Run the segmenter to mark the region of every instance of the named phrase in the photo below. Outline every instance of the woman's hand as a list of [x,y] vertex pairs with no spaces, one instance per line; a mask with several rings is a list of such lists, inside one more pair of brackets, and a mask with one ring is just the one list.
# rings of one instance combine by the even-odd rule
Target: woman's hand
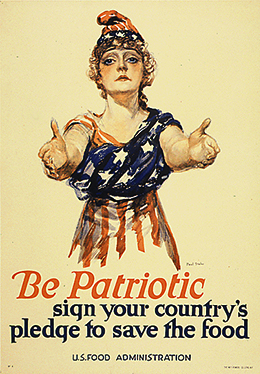
[[198,129],[197,129],[187,138],[177,126],[169,126],[161,133],[160,140],[160,144],[163,151],[166,163],[173,171],[183,171],[198,167],[201,168],[205,168],[210,165],[215,161],[216,157],[220,150],[215,140],[204,132],[210,123],[210,119],[206,119]]
[[41,159],[44,164],[45,168],[45,173],[49,178],[58,179],[60,175],[60,171],[65,168],[68,162],[68,157],[67,153],[66,144],[62,136],[59,131],[57,123],[54,119],[51,122],[51,127],[53,134],[53,136],[51,140],[43,145],[39,151],[38,155]]
[[200,127],[193,132],[191,134],[189,138],[189,153],[191,164],[200,168],[205,168],[210,165],[214,162],[220,150],[216,141],[211,137],[204,132],[209,126],[211,121],[209,118],[204,120]]

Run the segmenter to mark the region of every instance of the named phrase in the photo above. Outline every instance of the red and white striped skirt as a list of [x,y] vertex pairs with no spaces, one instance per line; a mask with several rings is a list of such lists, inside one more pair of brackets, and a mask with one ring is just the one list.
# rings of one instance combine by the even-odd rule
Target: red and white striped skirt
[[91,259],[97,258],[101,260],[101,266],[105,266],[107,259],[109,248],[109,238],[116,238],[116,249],[120,259],[126,249],[126,236],[128,231],[132,230],[136,235],[138,251],[145,252],[144,236],[150,233],[154,245],[160,247],[164,242],[168,254],[178,270],[180,269],[180,264],[179,257],[174,237],[168,224],[156,191],[151,191],[146,194],[131,200],[118,200],[120,201],[105,200],[98,198],[91,198],[86,201],[75,232],[69,258],[79,244],[80,250],[79,262],[82,261],[84,268],[90,266]]

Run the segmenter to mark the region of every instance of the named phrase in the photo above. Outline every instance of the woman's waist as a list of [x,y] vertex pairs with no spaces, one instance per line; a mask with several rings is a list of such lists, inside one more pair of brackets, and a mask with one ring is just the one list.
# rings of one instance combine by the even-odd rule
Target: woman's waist
[[136,209],[147,205],[152,203],[153,207],[157,205],[157,193],[155,189],[146,192],[142,194],[133,196],[115,196],[111,195],[103,197],[97,196],[88,193],[87,204],[93,204],[97,206],[107,206],[117,208],[123,208],[127,207],[129,209]]

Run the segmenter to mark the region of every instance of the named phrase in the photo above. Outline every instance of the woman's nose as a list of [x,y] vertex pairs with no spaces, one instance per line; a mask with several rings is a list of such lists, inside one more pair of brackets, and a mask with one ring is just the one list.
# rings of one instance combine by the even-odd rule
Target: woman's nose
[[123,58],[120,58],[118,61],[117,70],[120,71],[127,71],[128,67],[127,69],[127,65]]

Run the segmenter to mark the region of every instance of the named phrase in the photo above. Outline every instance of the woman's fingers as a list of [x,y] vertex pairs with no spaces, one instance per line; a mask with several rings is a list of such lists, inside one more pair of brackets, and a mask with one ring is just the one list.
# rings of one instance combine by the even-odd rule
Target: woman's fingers
[[204,141],[204,151],[203,151],[201,160],[198,164],[198,167],[201,168],[205,168],[210,165],[214,162],[217,156],[217,155],[220,151],[220,150],[216,142],[212,137],[208,136],[207,135]]
[[57,179],[59,175],[58,174],[55,168],[54,169],[50,168],[49,168],[46,166],[45,165],[44,172],[48,177],[53,179]]
[[51,127],[53,134],[54,137],[56,138],[60,138],[61,136],[58,126],[57,121],[54,119],[52,119],[51,122]]
[[42,163],[43,162],[45,163],[43,164],[50,165],[53,163],[53,159],[52,155],[50,151],[49,151],[45,152],[45,153],[42,159]]
[[46,152],[47,152],[51,149],[51,145],[50,142],[48,142],[44,144],[40,149],[38,153],[39,158],[43,158]]
[[[52,119],[51,122],[51,127],[53,134],[53,138],[59,139],[62,138],[61,134],[60,134],[57,122],[55,119]],[[51,143],[51,141],[50,141],[46,143],[39,149],[38,156],[41,158],[43,158],[46,152],[50,150],[52,146]]]
[[216,157],[213,158],[209,160],[204,160],[196,165],[199,166],[197,167],[205,169],[207,167],[211,165],[215,162]]
[[212,137],[208,136],[207,135],[206,144],[207,145],[214,149],[215,152],[218,153],[220,152],[220,149],[217,143]]
[[194,139],[195,143],[196,141],[196,139],[200,139],[204,134],[205,136],[205,131],[209,126],[211,122],[212,121],[208,118],[206,119],[205,119],[199,127],[194,131],[193,132],[190,137]]
[[212,119],[208,118],[204,120],[198,129],[198,131],[199,131],[201,135],[205,134],[205,131],[209,126],[211,122],[211,120]]
[[46,151],[42,159],[42,161],[44,165],[44,171],[47,176],[51,178],[56,179],[58,176],[57,169],[55,165],[54,164],[52,155],[50,151]]
[[217,143],[212,137],[208,136],[205,143],[208,153],[206,157],[207,159],[211,159],[212,157],[216,157],[217,155],[220,151],[220,149]]

